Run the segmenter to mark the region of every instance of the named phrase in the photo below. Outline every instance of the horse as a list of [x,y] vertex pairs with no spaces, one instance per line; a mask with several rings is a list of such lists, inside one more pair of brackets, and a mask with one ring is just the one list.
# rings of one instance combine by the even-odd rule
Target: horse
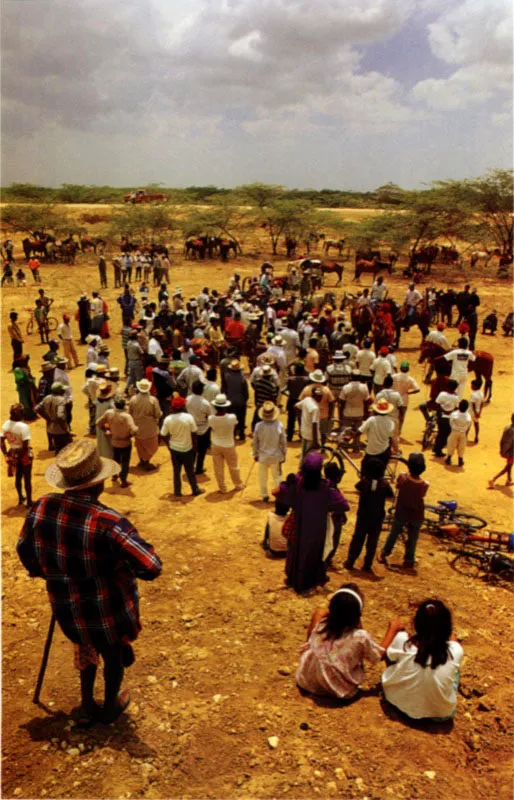
[[430,274],[432,265],[436,259],[439,253],[439,248],[434,245],[427,245],[418,251],[414,250],[411,253],[409,264],[409,268],[413,270],[416,266],[423,265],[425,274]]
[[402,329],[407,332],[412,327],[416,325],[419,329],[422,335],[422,341],[428,336],[430,325],[430,313],[423,302],[417,305],[414,315],[409,315],[406,303],[399,307],[395,316],[396,341],[395,344],[397,348],[399,346]]
[[368,336],[372,328],[374,320],[374,313],[369,305],[360,306],[354,305],[351,309],[350,314],[352,326],[357,335],[358,344],[361,344],[362,340]]
[[475,267],[479,261],[482,261],[484,267],[487,267],[491,258],[493,257],[494,253],[493,251],[486,251],[475,250],[471,252],[470,259],[470,267]]
[[[494,356],[488,352],[476,350],[474,354],[476,360],[468,362],[468,371],[474,372],[476,378],[482,378],[484,381],[484,402],[489,403],[492,398],[492,389],[493,383],[492,378],[494,363]],[[436,369],[440,374],[446,375],[450,375],[451,371],[451,362],[446,360],[443,348],[431,342],[424,342],[422,345],[419,359],[419,363],[423,363],[426,359],[431,367],[427,376],[426,381],[431,373],[432,369]]]
[[344,266],[336,262],[332,261],[323,261],[321,265],[321,270],[323,277],[326,273],[327,275],[336,274],[338,278],[336,286],[341,283],[344,269]]
[[331,248],[337,248],[339,257],[341,257],[345,242],[345,238],[341,238],[337,240],[333,239],[326,239],[324,242],[323,249],[324,255],[328,256]]
[[22,246],[26,259],[29,260],[32,254],[39,255],[45,259],[48,257],[47,248],[47,244],[51,239],[41,239],[31,240],[26,236],[22,241]]
[[392,274],[392,266],[390,262],[380,261],[376,256],[370,261],[363,259],[359,259],[355,265],[355,273],[353,279],[354,281],[360,279],[361,274],[366,273],[364,274],[371,273],[373,276],[373,280],[375,280],[378,273],[383,270],[387,270],[389,274]]
[[296,253],[297,244],[297,239],[293,236],[285,236],[286,256],[288,259],[294,257]]

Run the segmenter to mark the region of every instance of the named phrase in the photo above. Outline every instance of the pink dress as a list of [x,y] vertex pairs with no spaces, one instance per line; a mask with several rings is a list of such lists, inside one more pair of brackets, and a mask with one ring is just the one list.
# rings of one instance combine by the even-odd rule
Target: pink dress
[[296,676],[298,687],[317,695],[329,695],[347,699],[354,696],[364,678],[363,660],[366,659],[372,663],[377,663],[382,657],[383,649],[373,641],[369,633],[362,629],[354,629],[335,640],[326,637],[319,627],[323,628],[324,619],[316,626],[302,649]]

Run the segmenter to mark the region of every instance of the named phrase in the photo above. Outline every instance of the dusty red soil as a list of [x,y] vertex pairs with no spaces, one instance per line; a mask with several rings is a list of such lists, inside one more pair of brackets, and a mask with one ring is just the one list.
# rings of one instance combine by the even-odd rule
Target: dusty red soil
[[[114,726],[81,732],[69,726],[70,712],[78,704],[79,688],[70,645],[59,631],[54,639],[42,697],[47,709],[33,706],[32,698],[49,619],[49,608],[43,582],[27,578],[13,549],[26,511],[17,507],[14,487],[3,469],[2,544],[3,568],[3,758],[2,791],[3,797],[176,798],[278,797],[411,798],[510,798],[512,794],[512,659],[514,650],[511,592],[461,575],[450,568],[445,547],[424,533],[420,538],[417,577],[377,568],[375,581],[357,572],[356,579],[365,593],[364,626],[380,639],[392,614],[409,621],[419,600],[436,594],[453,608],[456,631],[466,649],[457,714],[452,728],[409,727],[384,708],[376,691],[382,667],[368,668],[364,696],[348,708],[335,708],[301,696],[293,683],[298,654],[312,610],[327,601],[327,591],[302,598],[283,588],[283,563],[266,559],[260,546],[267,510],[259,501],[255,471],[244,495],[217,495],[209,457],[203,497],[173,500],[169,456],[163,447],[155,458],[160,470],[154,474],[131,473],[129,490],[108,488],[102,500],[128,515],[164,561],[162,578],[141,588],[142,633],[136,645],[136,663],[126,674],[133,701],[126,715]],[[494,399],[483,415],[481,443],[467,450],[465,469],[447,468],[428,457],[429,501],[456,497],[465,509],[486,517],[492,529],[512,530],[512,490],[502,487],[488,492],[487,479],[499,469],[498,440],[512,410],[512,339],[479,337],[477,347],[495,353]],[[90,258],[73,267],[43,266],[44,287],[57,299],[52,312],[74,311],[79,292],[97,286],[97,268]],[[31,284],[25,289],[3,289],[2,421],[16,397],[5,330],[8,310],[18,308],[24,323],[36,293]],[[171,279],[189,295],[205,285],[224,289],[234,265],[188,264],[177,255]],[[328,587],[329,592],[349,578],[342,565],[353,527],[357,498],[352,474],[347,473],[342,484],[352,508]],[[47,491],[43,475],[52,457],[47,451],[44,422],[33,423],[35,497]],[[510,286],[490,278],[478,280],[483,308],[507,311],[511,305]],[[122,366],[116,292],[110,288],[105,294],[111,310],[111,364]],[[413,402],[405,425],[404,453],[418,448],[423,421]],[[73,431],[80,436],[87,427],[81,392],[83,371],[71,371],[75,395]],[[422,378],[416,361],[419,333],[404,335],[400,356],[411,359],[413,375]],[[463,284],[464,276],[436,266],[435,283]],[[35,374],[43,351],[34,334],[26,340]],[[244,477],[249,473],[250,443],[238,447]],[[290,446],[286,472],[296,468],[299,445]],[[396,297],[403,293],[404,283],[396,277],[388,281]],[[255,262],[239,262],[243,275],[255,272]],[[280,738],[276,750],[268,747],[269,736]]]

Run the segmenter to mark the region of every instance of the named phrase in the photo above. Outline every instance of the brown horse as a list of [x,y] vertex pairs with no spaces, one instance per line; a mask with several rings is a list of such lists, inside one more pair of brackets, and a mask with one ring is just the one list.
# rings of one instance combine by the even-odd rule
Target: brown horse
[[350,313],[352,326],[357,335],[358,343],[360,344],[364,338],[368,337],[369,333],[373,327],[374,317],[374,313],[369,305],[361,306],[354,305],[351,309]]
[[336,274],[338,278],[336,286],[341,283],[344,269],[344,266],[334,261],[329,260],[327,261],[323,261],[321,265],[321,269],[323,276],[327,275]]
[[372,274],[374,280],[379,272],[386,269],[392,275],[392,266],[389,262],[379,261],[376,256],[370,261],[361,258],[355,262],[355,272],[353,280],[359,280],[362,273]]
[[[494,356],[488,352],[475,350],[475,360],[468,363],[468,370],[475,373],[475,378],[482,378],[484,381],[484,402],[489,403],[492,398],[492,387],[493,383],[492,378],[494,363]],[[434,368],[439,374],[449,375],[451,371],[451,363],[444,358],[445,352],[443,348],[431,342],[424,342],[421,348],[419,363],[429,362],[430,366],[429,375]]]

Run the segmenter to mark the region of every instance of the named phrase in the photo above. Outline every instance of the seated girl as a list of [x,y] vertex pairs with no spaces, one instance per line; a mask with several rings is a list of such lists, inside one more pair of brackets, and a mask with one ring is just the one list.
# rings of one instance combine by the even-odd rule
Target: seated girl
[[330,601],[328,610],[318,609],[313,614],[307,634],[307,641],[303,647],[296,675],[297,684],[302,689],[316,695],[327,695],[346,700],[355,697],[364,678],[364,659],[376,664],[384,656],[385,651],[401,628],[401,623],[397,620],[392,621],[381,645],[377,644],[368,632],[361,627],[361,617],[363,605],[363,596],[355,583],[347,583],[334,593]]
[[415,634],[411,636],[405,631],[398,632],[387,650],[387,661],[392,662],[382,674],[382,686],[387,701],[412,719],[431,719],[437,721],[443,721],[453,718],[456,709],[459,669],[463,656],[463,649],[452,632],[452,618],[450,610],[440,600],[428,599],[421,603],[417,610],[414,620]]

